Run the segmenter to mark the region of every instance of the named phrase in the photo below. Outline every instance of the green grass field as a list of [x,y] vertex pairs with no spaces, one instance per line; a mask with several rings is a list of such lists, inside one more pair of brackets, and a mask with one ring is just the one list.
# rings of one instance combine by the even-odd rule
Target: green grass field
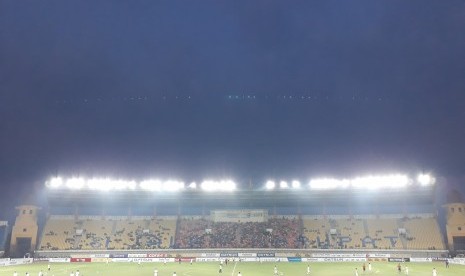
[[[143,275],[152,276],[155,268],[159,271],[158,276],[172,276],[174,271],[179,276],[213,276],[222,275],[226,276],[237,275],[238,271],[244,276],[274,276],[273,268],[276,264],[280,275],[299,276],[306,276],[306,269],[308,264],[311,266],[311,276],[321,275],[328,276],[351,275],[355,275],[355,268],[357,267],[360,275],[374,275],[378,276],[399,275],[396,267],[397,263],[372,263],[373,269],[371,273],[362,273],[362,263],[250,263],[242,262],[237,264],[231,263],[223,266],[223,273],[219,274],[219,263],[195,263],[191,265],[188,263],[169,263],[165,265],[161,263],[143,263],[139,265],[135,263],[112,263],[108,264],[100,263],[51,263],[51,271],[47,273],[47,263],[37,263],[28,265],[5,267],[0,267],[0,276],[7,276],[13,275],[14,271],[18,271],[18,276],[24,276],[26,272],[30,272],[30,276],[37,276],[41,269],[46,276],[69,276],[71,271],[80,270],[80,276],[114,276]],[[431,276],[433,267],[437,268],[438,276],[461,276],[465,275],[465,266],[453,265],[446,269],[443,263],[406,263],[409,269],[409,275],[418,276]]]

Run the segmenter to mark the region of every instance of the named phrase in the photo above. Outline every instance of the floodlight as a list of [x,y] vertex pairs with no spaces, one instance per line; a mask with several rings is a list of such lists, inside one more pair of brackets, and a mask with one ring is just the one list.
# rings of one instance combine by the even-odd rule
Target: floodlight
[[137,185],[135,181],[118,180],[114,180],[113,179],[112,184],[113,189],[118,190],[133,190],[135,189]]
[[52,178],[47,182],[46,183],[47,186],[51,188],[55,188],[54,189],[58,188],[63,185],[63,179],[60,177],[54,177]]
[[87,187],[92,190],[108,191],[113,189],[113,185],[111,180],[106,178],[107,179],[100,179],[97,178],[93,179],[89,179],[87,182]]
[[266,189],[270,190],[274,189],[276,185],[274,181],[268,180],[265,185]]
[[287,189],[289,187],[287,182],[285,181],[280,181],[280,188],[283,189]]
[[231,180],[222,180],[218,181],[206,180],[201,183],[201,188],[206,191],[231,191],[236,189],[236,184]]
[[139,188],[144,190],[151,191],[160,191],[162,188],[162,182],[159,180],[146,180],[139,183]]
[[426,186],[433,185],[435,181],[434,177],[428,174],[419,174],[417,178],[418,183],[422,186]]
[[328,190],[332,189],[345,188],[349,187],[350,183],[350,181],[346,179],[338,180],[339,179],[326,178],[323,178],[319,179],[314,179],[310,180],[309,185],[311,189],[318,190]]
[[66,187],[70,188],[71,189],[80,189],[84,187],[86,182],[84,179],[80,178],[70,178],[66,180]]
[[406,186],[409,184],[409,180],[407,176],[398,174],[397,175],[375,176],[360,177],[356,178],[351,181],[351,186],[354,188],[372,189],[387,188],[401,188]]
[[197,186],[196,182],[191,182],[188,187],[192,189],[196,189],[197,187]]
[[180,181],[172,180],[168,180],[163,183],[163,190],[168,191],[176,191],[180,190],[184,188],[184,182]]
[[292,183],[292,188],[297,189],[298,189],[302,186],[301,185],[300,181],[296,180],[293,180]]

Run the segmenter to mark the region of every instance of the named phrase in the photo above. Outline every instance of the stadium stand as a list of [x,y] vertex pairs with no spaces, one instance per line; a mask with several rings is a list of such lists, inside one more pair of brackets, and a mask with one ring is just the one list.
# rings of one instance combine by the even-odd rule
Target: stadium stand
[[180,221],[178,235],[176,241],[176,248],[298,248],[298,239],[300,235],[300,221],[296,218],[273,218],[265,222],[246,222],[242,223],[236,222],[210,222],[204,219],[183,219]]
[[136,219],[130,220],[126,218],[125,219],[117,220],[115,222],[114,231],[112,231],[111,240],[109,248],[112,249],[133,249],[137,247],[139,243],[138,235],[144,232],[142,231],[146,228],[143,227],[146,226],[147,222],[146,220],[140,220]]
[[[300,241],[304,248],[320,248],[324,249],[335,248],[353,249],[362,248],[387,249],[445,249],[445,247],[436,218],[429,215],[417,215],[410,218],[405,218],[401,215],[395,215],[391,216],[387,215],[386,217],[366,216],[347,217],[335,216],[327,218],[320,216],[311,216],[303,217],[303,226],[302,235]],[[405,234],[401,233],[401,229],[405,229]]]
[[203,218],[197,217],[188,217],[180,219],[178,226],[178,230],[175,245],[176,248],[210,248],[210,235],[206,235],[210,228],[211,230],[209,221]]
[[406,242],[406,249],[445,249],[445,245],[441,236],[439,226],[435,217],[416,216],[411,218],[403,218],[403,225],[406,230],[405,238]]
[[163,249],[170,248],[173,246],[175,238],[176,230],[177,219],[174,217],[157,217],[159,218],[152,219],[149,224],[149,232],[144,236],[144,240],[148,248],[158,248]]
[[82,235],[77,235],[80,237],[78,245],[78,249],[106,249],[109,247],[110,239],[113,228],[115,222],[111,220],[107,219],[103,219],[98,217],[89,217],[85,218],[81,218],[76,222],[82,231]]
[[396,218],[374,218],[370,219],[367,219],[368,232],[368,236],[372,238],[374,241],[373,247],[380,249],[403,249],[403,244],[400,242],[392,242],[396,240],[389,237],[399,237],[399,231],[400,219]]
[[[330,220],[331,228],[336,229],[338,245],[337,247],[341,247],[353,249],[356,248],[362,248],[362,239],[367,236],[364,226],[364,221],[361,219],[353,218],[349,217],[349,218],[334,219]],[[343,237],[348,237],[347,242],[343,244],[340,242]]]
[[42,236],[39,248],[42,250],[67,250],[75,248],[76,234],[77,225],[75,222],[74,217],[70,216],[51,216],[47,221],[43,231],[42,232]]
[[0,254],[5,251],[5,247],[8,233],[8,227],[7,222],[0,224]]
[[385,249],[444,249],[445,247],[438,224],[433,214],[415,215],[408,218],[401,215],[371,216],[290,216],[282,217],[270,216],[265,222],[215,222],[206,217],[131,217],[111,217],[83,216],[76,220],[71,216],[52,216],[48,219],[43,232],[39,249],[44,250],[63,250],[80,249],[84,250],[107,249],[113,250],[142,249],[159,249],[178,248],[182,249],[203,248],[286,248],[357,249],[362,248]]
[[126,218],[115,221],[114,231],[112,233],[109,249],[157,249],[170,248],[173,242],[176,230],[176,218],[156,218],[140,217],[138,218]]
[[314,217],[303,217],[303,234],[301,238],[304,248],[328,248],[328,245],[323,242],[328,239],[327,238],[329,234],[330,229],[330,225],[328,220],[322,216],[318,216]]

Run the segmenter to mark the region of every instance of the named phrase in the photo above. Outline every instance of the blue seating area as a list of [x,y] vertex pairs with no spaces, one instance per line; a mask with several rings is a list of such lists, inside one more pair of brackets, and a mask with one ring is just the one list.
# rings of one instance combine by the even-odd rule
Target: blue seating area
[[7,235],[8,231],[8,227],[6,226],[0,226],[0,251],[4,251],[6,242]]

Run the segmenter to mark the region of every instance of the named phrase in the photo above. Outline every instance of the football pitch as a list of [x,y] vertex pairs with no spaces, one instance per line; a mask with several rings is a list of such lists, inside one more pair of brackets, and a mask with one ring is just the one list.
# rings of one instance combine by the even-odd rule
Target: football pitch
[[[47,262],[41,262],[28,265],[0,267],[0,275],[5,276],[10,276],[16,271],[19,276],[24,276],[27,271],[32,276],[37,276],[42,269],[45,276],[69,276],[71,272],[75,272],[79,269],[79,276],[112,276],[145,275],[150,276],[154,275],[154,269],[158,269],[158,276],[172,276],[175,271],[177,276],[216,276],[220,275],[227,276],[236,275],[240,272],[244,276],[273,276],[275,265],[278,270],[278,275],[301,276],[307,276],[307,265],[310,265],[311,270],[310,275],[315,276],[319,275],[326,276],[355,275],[355,268],[357,268],[359,276],[366,275],[382,276],[395,275],[405,275],[405,270],[398,274],[397,267],[397,263],[372,263],[372,271],[362,272],[362,263],[289,263],[279,262],[273,263],[269,262],[265,263],[247,262],[230,263],[227,265],[223,265],[223,271],[219,274],[219,263],[193,263],[192,265],[188,263],[169,263],[165,265],[161,263],[143,263],[139,265],[136,263],[58,263],[51,263],[51,270],[47,271]],[[457,265],[451,265],[446,269],[444,263],[404,263],[402,268],[408,267],[409,275],[418,276],[431,276],[433,268],[436,268],[438,276],[461,276],[465,275],[465,266]]]

